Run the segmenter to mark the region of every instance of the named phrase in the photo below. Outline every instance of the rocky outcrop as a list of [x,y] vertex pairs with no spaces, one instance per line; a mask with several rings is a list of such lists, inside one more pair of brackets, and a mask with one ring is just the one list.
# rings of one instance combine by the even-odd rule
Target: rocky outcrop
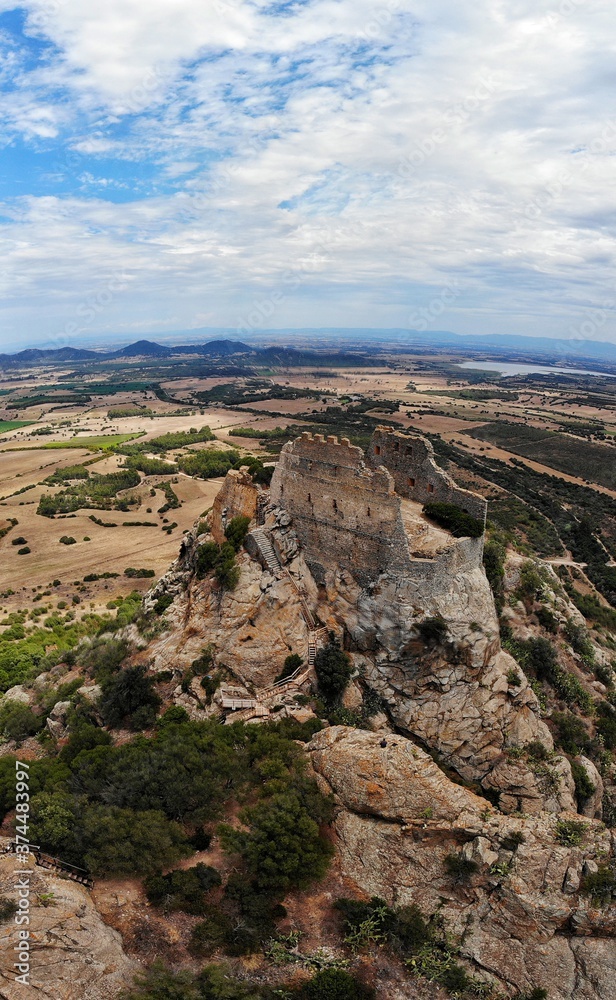
[[256,517],[258,491],[246,467],[239,470],[230,470],[226,475],[223,486],[215,498],[210,517],[211,532],[214,539],[219,545],[225,542],[225,527],[234,517],[245,516],[252,520]]
[[[244,553],[238,557],[241,580],[233,591],[222,591],[211,579],[197,580],[179,564],[164,585],[177,596],[166,614],[170,629],[150,644],[144,654],[155,672],[172,669],[179,675],[209,646],[214,651],[217,663],[226,667],[231,674],[252,690],[270,685],[281,671],[286,657],[293,651],[307,658],[308,628],[302,616],[300,597],[286,577],[277,578]],[[186,557],[189,565],[192,557],[189,549]]]
[[[565,759],[553,771],[551,787],[521,759],[513,761],[504,754],[508,748],[539,741],[549,750],[553,749],[552,736],[540,717],[538,700],[514,660],[500,648],[496,612],[488,583],[482,568],[461,566],[459,572],[433,580],[431,588],[418,589],[406,579],[385,572],[374,586],[362,588],[350,573],[329,568],[322,588],[313,584],[312,595],[317,616],[328,626],[346,633],[355,664],[366,684],[382,697],[395,724],[437,751],[467,779],[478,781],[501,799],[500,806],[507,811],[521,810],[537,814],[543,807],[555,811],[574,808],[570,767]],[[429,644],[421,639],[417,628],[425,618],[440,618],[448,624],[445,642]],[[515,685],[509,681],[512,670],[517,678]]]
[[[334,823],[344,873],[364,894],[381,896],[393,905],[417,904],[426,915],[439,911],[474,973],[498,984],[508,995],[546,986],[551,1000],[614,1000],[616,996],[616,956],[610,936],[616,932],[616,908],[599,909],[579,890],[583,872],[594,870],[612,851],[610,833],[599,823],[588,821],[579,847],[560,843],[555,816],[507,816],[490,809],[485,800],[450,782],[423,750],[401,736],[387,736],[334,726],[316,735],[306,749],[321,787],[334,795],[338,810]],[[460,853],[477,864],[477,871],[464,884],[454,884],[445,864],[446,856]]]
[[104,923],[95,908],[88,890],[35,865],[33,858],[25,862],[12,855],[0,857],[0,896],[16,900],[17,869],[30,869],[30,974],[29,985],[16,983],[14,966],[18,927],[10,917],[0,925],[0,996],[12,1000],[108,1000],[131,983],[138,966],[123,951],[120,935]]

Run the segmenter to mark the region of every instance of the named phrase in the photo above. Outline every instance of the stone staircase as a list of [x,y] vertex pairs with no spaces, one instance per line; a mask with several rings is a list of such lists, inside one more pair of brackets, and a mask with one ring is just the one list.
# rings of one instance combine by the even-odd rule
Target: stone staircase
[[259,548],[260,553],[269,571],[275,574],[281,569],[281,565],[268,535],[262,528],[255,528],[251,533]]

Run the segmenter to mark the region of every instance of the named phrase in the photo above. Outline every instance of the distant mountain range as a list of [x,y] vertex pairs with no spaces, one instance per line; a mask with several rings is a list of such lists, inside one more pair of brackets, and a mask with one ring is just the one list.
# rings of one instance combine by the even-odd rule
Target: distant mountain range
[[56,363],[68,363],[93,360],[103,361],[127,358],[168,358],[180,355],[219,357],[226,357],[237,354],[253,353],[255,349],[243,343],[226,340],[212,341],[206,344],[168,347],[145,340],[141,340],[116,351],[104,352],[68,347],[57,349],[28,349],[12,354],[0,354],[0,367],[12,367]]
[[[0,368],[12,368],[24,366],[143,358],[156,359],[189,356],[217,358],[248,354],[256,361],[282,364],[309,364],[318,359],[324,362],[323,351],[333,359],[335,353],[338,361],[345,357],[352,363],[365,363],[365,354],[371,347],[383,352],[388,346],[400,351],[409,350],[451,349],[485,356],[506,354],[510,357],[536,358],[546,364],[561,366],[573,363],[616,365],[616,344],[586,340],[582,341],[513,335],[461,335],[446,331],[432,331],[424,333],[402,329],[304,329],[289,331],[261,331],[261,336],[277,338],[278,344],[261,347],[230,339],[215,339],[202,344],[161,345],[144,339],[114,351],[97,351],[89,349],[68,347],[57,349],[28,349],[11,354],[0,354]],[[312,339],[311,347],[291,347],[281,342],[283,337]],[[185,331],[184,336],[201,332]]]

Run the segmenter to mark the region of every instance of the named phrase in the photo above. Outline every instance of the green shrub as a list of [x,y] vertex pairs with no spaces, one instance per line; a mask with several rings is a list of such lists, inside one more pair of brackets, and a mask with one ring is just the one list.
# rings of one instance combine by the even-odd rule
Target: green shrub
[[385,941],[393,947],[395,951],[403,957],[408,957],[416,953],[418,949],[432,940],[433,935],[429,925],[416,905],[403,906],[395,909],[388,906],[384,900],[378,897],[372,897],[368,903],[346,898],[340,898],[334,903],[335,908],[341,912],[344,918],[344,927],[345,941],[354,951]]
[[519,846],[525,842],[525,837],[522,831],[514,830],[503,838],[500,845],[506,850],[511,851],[515,851]]
[[174,598],[172,594],[163,594],[156,601],[153,608],[154,612],[157,616],[161,616],[173,604]]
[[130,578],[151,578],[155,577],[155,571],[151,569],[147,569],[143,568],[137,569],[130,567],[124,570],[124,575]]
[[225,529],[225,536],[237,553],[242,546],[250,524],[250,518],[244,515],[240,515],[233,518],[228,524]]
[[298,995],[302,1000],[372,1000],[376,995],[374,990],[361,982],[345,970],[332,968],[327,968],[321,970],[307,983],[300,988]]
[[16,902],[5,896],[0,896],[0,923],[3,923],[14,918],[18,908]]
[[598,715],[597,724],[597,731],[602,738],[607,749],[611,750],[616,749],[616,708],[604,701],[598,702],[597,711]]
[[217,580],[223,589],[233,590],[239,581],[240,569],[236,564],[235,559],[236,552],[234,546],[228,541],[221,546],[212,541],[207,541],[198,547],[196,559],[196,572],[198,579],[206,576],[213,570]]
[[431,520],[450,531],[454,537],[466,537],[477,538],[482,536],[484,532],[484,523],[466,512],[455,504],[437,501],[426,503],[423,508],[423,513]]
[[602,865],[596,873],[592,873],[583,877],[581,884],[581,892],[586,894],[592,896],[593,900],[601,905],[605,905],[609,904],[614,896],[616,896],[616,869],[613,864],[610,865]]
[[198,578],[203,578],[214,569],[221,549],[215,541],[207,541],[198,547],[196,555],[196,574]]
[[29,546],[25,546],[19,549],[18,548],[17,554],[19,555],[23,555],[30,554],[31,550]]
[[161,700],[154,690],[155,678],[146,676],[146,666],[137,665],[121,671],[102,683],[102,693],[99,704],[99,709],[105,724],[111,727],[118,727],[126,722],[134,729],[146,728],[155,721],[156,714],[161,704]]
[[234,590],[240,578],[240,567],[236,565],[235,558],[235,548],[230,542],[226,542],[221,546],[220,551],[214,570],[217,581],[224,590]]
[[203,912],[207,914],[206,918],[198,923],[193,927],[187,947],[192,956],[198,958],[207,958],[216,950],[224,946],[227,942],[232,940],[233,934],[233,923],[230,917],[217,907],[206,906]]
[[89,870],[96,875],[147,874],[169,865],[190,853],[181,826],[167,820],[160,810],[138,811],[103,805],[92,805],[86,812],[83,829],[86,847],[84,859]]
[[446,639],[448,632],[448,627],[446,622],[439,616],[426,618],[417,625],[417,627],[420,636],[426,644],[443,644]]
[[556,741],[565,753],[577,756],[583,753],[588,753],[591,748],[592,742],[584,721],[578,716],[570,712],[553,712],[551,719],[556,728]]
[[504,602],[504,565],[506,557],[506,549],[505,545],[495,538],[490,538],[485,542],[483,557],[483,563],[487,578],[493,593],[497,610],[501,612]]
[[11,540],[11,544],[15,546],[19,545],[23,545],[27,544],[27,542],[26,538],[22,536],[18,536],[18,537]]
[[249,827],[248,833],[227,827],[220,828],[224,849],[240,853],[247,868],[259,889],[266,893],[283,893],[294,887],[304,887],[323,876],[327,869],[332,852],[331,846],[320,834],[319,825],[331,817],[330,803],[319,796],[315,785],[311,782],[298,780],[293,785],[271,795],[267,800],[245,810],[243,820]]
[[317,652],[315,659],[315,669],[320,693],[328,704],[333,705],[338,703],[353,673],[352,663],[347,653],[342,650],[338,641],[333,634],[330,634],[329,642]]
[[19,701],[9,701],[4,703],[0,709],[0,731],[5,738],[19,742],[40,731],[45,721],[43,717],[35,715],[29,706]]
[[558,629],[558,621],[553,612],[546,607],[542,606],[537,609],[535,613],[540,625],[549,632],[553,634],[557,633]]
[[469,882],[474,874],[478,871],[478,865],[475,861],[465,858],[460,854],[450,853],[445,858],[445,867],[448,874],[455,884],[465,884]]
[[582,842],[585,833],[588,828],[588,824],[579,821],[571,820],[559,820],[556,825],[555,837],[558,843],[568,846],[579,846]]
[[70,545],[76,544],[76,539],[73,537],[64,535],[59,540],[59,544]]
[[294,653],[289,655],[285,658],[283,668],[279,675],[276,677],[276,681],[281,681],[290,676],[304,663],[303,658],[297,654]]
[[221,876],[215,868],[200,863],[195,866],[184,870],[180,869],[172,871],[165,875],[159,874],[151,876],[145,881],[144,886],[149,902],[168,911],[180,910],[193,915],[201,915],[206,912],[207,903],[205,897],[208,892],[221,884]]
[[522,566],[520,572],[520,579],[517,587],[515,591],[515,596],[519,599],[529,601],[540,599],[544,585],[544,579],[533,562],[527,561]]
[[596,790],[595,786],[592,782],[585,767],[579,761],[573,760],[570,763],[575,786],[576,795],[579,805],[583,806],[584,802],[593,795]]

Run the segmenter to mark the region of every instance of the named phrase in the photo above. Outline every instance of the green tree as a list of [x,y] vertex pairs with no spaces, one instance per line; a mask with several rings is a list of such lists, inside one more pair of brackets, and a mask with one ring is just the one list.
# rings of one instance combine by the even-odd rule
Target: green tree
[[489,538],[486,542],[484,549],[483,562],[487,578],[493,593],[496,606],[499,613],[502,609],[504,604],[504,566],[506,555],[506,548],[501,542],[493,538]]
[[329,704],[336,704],[340,699],[352,675],[353,670],[350,658],[347,653],[342,650],[338,641],[334,636],[330,634],[330,639],[327,645],[318,650],[315,659],[315,667],[320,693]]
[[166,867],[190,853],[184,834],[177,824],[169,821],[160,810],[149,810],[143,812],[96,804],[87,809],[83,824],[84,839],[87,846],[84,857],[87,866],[93,874],[105,875],[149,874]]
[[7,701],[0,709],[0,732],[9,740],[21,741],[38,732],[44,724],[44,718],[35,715],[29,706],[19,701]]
[[305,886],[325,875],[331,855],[331,847],[320,834],[319,824],[329,817],[329,804],[319,796],[313,783],[305,782],[276,793],[244,812],[243,819],[250,828],[248,833],[227,827],[222,828],[223,845],[228,850],[239,852],[261,891],[272,894],[284,893],[291,888]]
[[126,668],[105,682],[104,681],[99,707],[102,718],[108,726],[119,727],[127,718],[134,729],[145,728],[153,723],[162,701],[154,689],[155,679],[147,676],[144,664]]
[[236,552],[240,549],[244,542],[250,523],[250,518],[243,515],[238,515],[229,522],[225,529],[225,536]]

